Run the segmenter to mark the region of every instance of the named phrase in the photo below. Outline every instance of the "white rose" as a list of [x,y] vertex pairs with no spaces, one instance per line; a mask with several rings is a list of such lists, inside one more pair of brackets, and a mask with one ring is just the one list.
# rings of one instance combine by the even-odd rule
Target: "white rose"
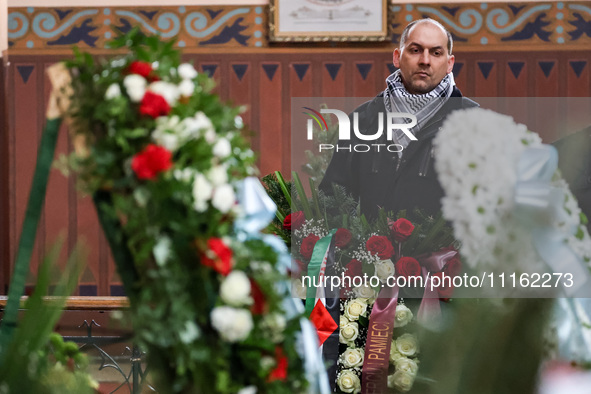
[[220,297],[224,302],[233,306],[238,306],[249,305],[253,302],[250,296],[251,292],[251,286],[250,281],[246,274],[242,271],[234,270],[224,279],[220,287]]
[[392,375],[388,376],[388,387],[395,389],[402,392],[406,392],[410,391],[413,385],[414,381],[414,376],[403,371],[397,371]]
[[199,212],[204,212],[207,208],[207,202],[211,197],[213,193],[213,187],[205,177],[202,173],[197,173],[193,184],[193,188],[194,208]]
[[411,310],[403,304],[398,304],[396,309],[395,316],[395,327],[403,327],[409,323],[413,318],[413,314]]
[[396,347],[396,340],[392,341],[390,352],[390,360],[393,364],[394,363],[399,359],[404,357],[403,355],[399,353]]
[[228,181],[227,167],[224,165],[219,165],[212,167],[208,173],[208,177],[212,184],[215,186],[226,184]]
[[343,326],[348,323],[349,323],[349,321],[344,315],[340,315],[340,324],[338,325]]
[[305,299],[306,299],[307,295],[307,290],[300,279],[296,279],[292,281],[292,297],[296,298]]
[[235,205],[236,199],[233,187],[229,184],[225,184],[219,186],[215,188],[212,199],[212,205],[222,213],[227,213]]
[[124,87],[132,102],[139,102],[143,99],[146,89],[147,82],[143,77],[137,74],[130,74],[124,78],[123,83]]
[[180,141],[178,135],[159,129],[155,129],[152,134],[152,139],[159,145],[164,146],[168,151],[174,152],[178,149],[180,145]]
[[418,342],[416,337],[411,334],[407,333],[402,335],[396,339],[396,350],[403,355],[408,357],[413,356],[418,353]]
[[357,297],[364,298],[374,298],[376,294],[375,290],[371,287],[366,284],[365,285],[358,287],[354,288],[353,292]]
[[213,149],[213,154],[218,157],[223,158],[228,157],[231,153],[231,145],[229,141],[225,138],[220,138],[214,146]]
[[397,359],[394,363],[397,372],[398,371],[402,371],[407,373],[415,377],[418,371],[418,367],[417,363],[413,360],[405,357],[402,357]]
[[361,389],[361,383],[359,377],[351,370],[346,369],[341,371],[337,377],[337,383],[341,391],[345,393],[360,393]]
[[178,88],[179,92],[182,96],[189,97],[191,97],[193,94],[195,90],[195,85],[193,81],[189,80],[184,80],[179,84]]
[[250,333],[253,327],[252,315],[248,310],[235,308],[227,306],[221,306],[213,309],[210,316],[212,325],[224,340],[230,342],[237,342],[246,339]]
[[189,63],[184,63],[178,66],[178,73],[181,78],[185,80],[190,80],[195,78],[198,74],[193,65]]
[[119,84],[115,83],[112,83],[107,89],[105,93],[105,100],[109,100],[120,97],[121,95],[121,90]]
[[360,366],[363,364],[364,357],[364,353],[363,349],[359,348],[348,348],[341,356],[342,364],[347,368],[352,368]]
[[360,316],[365,316],[367,311],[367,302],[363,299],[358,298],[349,301],[345,304],[344,313],[345,317],[352,321],[358,320]]
[[356,340],[359,334],[359,328],[357,322],[350,322],[340,326],[339,331],[339,342],[345,344],[351,343]]
[[188,168],[182,169],[184,170],[176,169],[173,173],[173,175],[175,179],[183,182],[189,182],[192,178],[195,173],[196,173],[194,169]]
[[383,283],[390,277],[394,276],[395,272],[395,267],[393,262],[389,259],[385,260],[381,260],[375,264],[375,274]]
[[154,93],[161,95],[167,102],[171,106],[173,106],[179,98],[180,94],[179,90],[177,86],[171,83],[162,81],[157,81],[152,83],[148,86],[148,90]]

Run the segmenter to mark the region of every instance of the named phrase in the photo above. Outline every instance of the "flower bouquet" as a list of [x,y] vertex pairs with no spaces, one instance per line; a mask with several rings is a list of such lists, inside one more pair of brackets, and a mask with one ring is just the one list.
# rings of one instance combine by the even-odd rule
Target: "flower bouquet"
[[258,183],[244,177],[256,174],[254,155],[242,135],[241,109],[224,104],[212,93],[213,81],[186,62],[182,64],[172,42],[162,42],[159,37],[146,37],[134,29],[110,43],[112,49],[127,49],[127,55],[96,61],[91,55],[77,52],[74,60],[67,62],[71,75],[69,118],[76,149],[66,160],[69,169],[77,174],[81,188],[92,195],[127,294],[130,299],[135,339],[147,352],[150,372],[160,392],[225,393],[289,393],[306,391],[307,384],[300,347],[308,338],[301,338],[301,313],[287,297],[288,286],[282,284],[287,277],[281,263],[284,252],[272,236],[263,236],[260,231],[273,216],[273,206]]
[[405,218],[405,211],[396,215],[382,211],[375,222],[369,223],[364,216],[357,213],[357,203],[342,188],[335,186],[331,197],[317,192],[311,184],[312,198],[307,197],[297,173],[293,173],[293,183],[287,183],[280,173],[263,178],[269,193],[277,202],[279,207],[273,228],[291,245],[293,294],[306,300],[306,309],[317,329],[325,359],[334,363],[328,370],[337,393],[354,393],[390,388],[391,392],[408,392],[413,386],[419,370],[418,320],[427,324],[434,324],[438,317],[440,299],[446,301],[452,296],[453,288],[440,286],[431,292],[429,278],[460,274],[461,264],[457,251],[453,248],[454,238],[442,217],[426,217],[417,210],[414,223]]

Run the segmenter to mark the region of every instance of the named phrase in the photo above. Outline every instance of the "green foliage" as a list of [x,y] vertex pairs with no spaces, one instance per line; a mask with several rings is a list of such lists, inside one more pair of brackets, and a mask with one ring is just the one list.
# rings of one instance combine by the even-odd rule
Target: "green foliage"
[[[86,372],[88,364],[85,356],[79,352],[76,343],[64,342],[60,335],[52,332],[62,313],[67,296],[71,294],[77,284],[85,259],[79,247],[74,251],[62,272],[57,272],[57,263],[62,244],[58,244],[53,248],[40,266],[35,290],[24,304],[25,313],[19,322],[9,346],[3,355],[5,361],[0,369],[0,392],[10,392],[64,394],[93,393],[97,385]],[[44,298],[48,293],[52,276],[61,278],[50,298]]]
[[[306,159],[306,164],[302,165],[302,171],[306,173],[315,184],[319,184],[323,178],[332,157],[332,151],[328,150],[325,150],[318,153],[307,150],[305,151]],[[338,124],[333,124],[331,117],[328,116],[324,118],[327,122],[328,130],[323,130],[315,124],[313,130],[313,145],[318,146],[321,144],[335,144],[338,140]],[[321,108],[328,108],[325,103]]]

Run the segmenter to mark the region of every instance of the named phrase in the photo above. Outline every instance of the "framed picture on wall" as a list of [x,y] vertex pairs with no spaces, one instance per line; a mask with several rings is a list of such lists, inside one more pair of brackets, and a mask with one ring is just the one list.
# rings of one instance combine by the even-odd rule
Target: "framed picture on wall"
[[388,22],[388,0],[270,0],[270,40],[278,42],[342,41],[381,41],[389,39]]

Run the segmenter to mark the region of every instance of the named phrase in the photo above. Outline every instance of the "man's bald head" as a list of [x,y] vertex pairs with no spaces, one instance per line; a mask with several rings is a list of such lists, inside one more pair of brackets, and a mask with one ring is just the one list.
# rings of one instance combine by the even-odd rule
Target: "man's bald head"
[[403,49],[410,33],[413,28],[420,24],[426,23],[430,23],[438,27],[444,32],[447,37],[447,45],[448,55],[452,54],[453,45],[453,41],[452,37],[450,33],[442,24],[435,20],[430,18],[425,18],[423,19],[416,20],[407,25],[403,32],[400,39],[400,46],[399,44],[400,49]]

